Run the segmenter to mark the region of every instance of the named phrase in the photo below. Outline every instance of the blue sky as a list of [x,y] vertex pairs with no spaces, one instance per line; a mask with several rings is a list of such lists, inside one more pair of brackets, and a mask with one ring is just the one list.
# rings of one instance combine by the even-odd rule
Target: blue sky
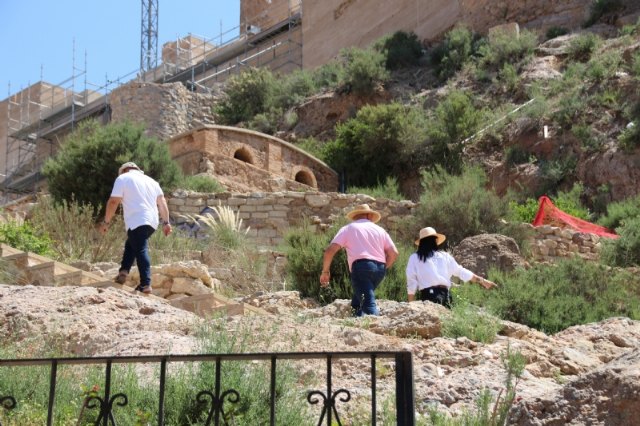
[[[12,94],[40,80],[42,67],[42,79],[56,85],[73,75],[73,56],[75,38],[75,65],[82,72],[85,68],[85,50],[87,57],[86,73],[89,84],[104,85],[107,77],[110,81],[140,68],[141,0],[0,0],[0,99],[7,98],[9,81]],[[158,46],[159,56],[163,43],[190,34],[211,38],[219,36],[221,27],[224,31],[235,29],[239,24],[240,0],[158,0],[159,19],[158,28]]]

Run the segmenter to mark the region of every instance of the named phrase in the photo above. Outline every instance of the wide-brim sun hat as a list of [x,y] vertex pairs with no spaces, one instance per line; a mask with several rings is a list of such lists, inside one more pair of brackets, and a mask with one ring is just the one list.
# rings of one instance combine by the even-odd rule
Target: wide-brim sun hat
[[362,204],[354,207],[351,211],[346,214],[346,217],[350,220],[354,220],[354,217],[361,214],[370,214],[375,216],[372,222],[377,223],[381,218],[381,214],[378,212],[370,208],[369,204]]
[[442,234],[437,233],[435,229],[431,227],[424,227],[426,228],[422,228],[419,232],[419,238],[415,241],[415,245],[419,245],[421,239],[434,236],[436,237],[436,245],[440,245],[446,240],[446,236]]
[[119,167],[118,174],[121,175],[126,169],[130,169],[132,168],[141,171],[141,169],[133,162],[126,162]]

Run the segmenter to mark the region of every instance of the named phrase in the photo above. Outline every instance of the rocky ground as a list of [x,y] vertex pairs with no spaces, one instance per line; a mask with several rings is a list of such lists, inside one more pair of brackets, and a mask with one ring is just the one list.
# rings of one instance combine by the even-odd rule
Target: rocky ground
[[[500,358],[508,348],[521,352],[526,357],[526,369],[517,387],[517,402],[513,409],[510,424],[525,425],[640,425],[640,321],[618,318],[571,328],[550,336],[521,325],[505,322],[496,341],[489,344],[476,343],[466,338],[453,339],[441,337],[441,326],[448,313],[446,309],[428,302],[402,303],[380,300],[381,316],[356,319],[349,316],[349,301],[339,300],[323,308],[300,298],[296,291],[253,295],[242,300],[270,312],[271,316],[251,317],[232,317],[217,323],[232,333],[244,330],[253,335],[251,351],[410,351],[413,356],[417,412],[426,413],[429,407],[454,415],[469,409],[483,388],[488,388],[495,395],[504,389],[505,371]],[[181,354],[198,352],[197,330],[204,320],[188,312],[173,308],[163,301],[108,288],[44,287],[0,285],[0,335],[17,342],[31,342],[35,336],[42,342],[55,342],[72,355],[108,355]],[[352,389],[354,405],[366,398],[369,385],[366,369],[355,361],[337,361],[335,385]],[[393,364],[384,364],[378,386],[382,401],[392,395],[394,383]],[[323,369],[315,361],[300,364],[300,375],[316,377]]]

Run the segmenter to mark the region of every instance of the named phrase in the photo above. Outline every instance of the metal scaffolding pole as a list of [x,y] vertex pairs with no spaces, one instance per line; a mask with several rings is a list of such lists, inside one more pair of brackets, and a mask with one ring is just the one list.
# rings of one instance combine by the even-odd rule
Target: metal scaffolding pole
[[145,72],[155,69],[157,65],[158,51],[158,0],[141,0],[142,7],[141,20],[141,34],[140,75],[144,75]]

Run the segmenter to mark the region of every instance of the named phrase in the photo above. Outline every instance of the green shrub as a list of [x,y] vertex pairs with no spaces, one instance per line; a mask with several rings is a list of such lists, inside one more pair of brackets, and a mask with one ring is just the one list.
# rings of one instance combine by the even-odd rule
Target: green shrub
[[383,54],[371,49],[350,48],[341,50],[341,56],[345,62],[345,70],[342,84],[358,95],[364,96],[372,94],[378,86],[388,80],[389,74],[384,65],[385,59]]
[[462,153],[465,139],[470,137],[480,128],[480,124],[486,120],[487,113],[475,107],[470,97],[464,92],[457,90],[453,90],[447,96],[436,108],[428,128],[428,135],[431,151],[430,159],[433,163],[442,165],[448,172],[457,173],[462,169]]
[[397,31],[391,35],[384,37],[375,43],[376,49],[382,52],[386,56],[385,65],[388,70],[393,70],[405,67],[417,65],[422,55],[422,45],[418,39],[417,35],[413,32],[409,33],[402,31]]
[[630,68],[630,71],[633,76],[637,78],[640,78],[640,52],[636,52],[632,57]]
[[347,259],[344,250],[340,250],[334,257],[330,271],[331,278],[329,291],[322,290],[319,284],[319,277],[322,270],[322,261],[324,251],[341,225],[336,224],[323,233],[318,233],[310,223],[305,222],[302,226],[290,229],[285,236],[284,250],[287,258],[287,274],[294,289],[299,290],[302,297],[311,297],[324,304],[332,302],[334,298],[351,299],[351,289]]
[[81,205],[89,204],[95,208],[100,205],[104,205],[109,197],[120,166],[126,161],[133,161],[148,175],[157,180],[165,191],[173,189],[179,181],[181,173],[177,165],[171,158],[167,145],[144,135],[144,129],[140,126],[129,123],[117,123],[101,126],[94,120],[82,124],[66,138],[57,154],[45,162],[42,171],[47,180],[49,191],[56,203],[74,200]]
[[513,222],[526,223],[532,223],[539,208],[539,202],[534,198],[529,198],[522,202],[518,202],[514,200],[509,201],[508,208],[509,213],[508,214],[509,220]]
[[185,176],[181,181],[179,185],[182,189],[198,192],[205,193],[215,193],[224,192],[225,188],[213,177],[208,175],[197,175],[193,176]]
[[336,60],[331,60],[312,71],[312,78],[316,87],[325,88],[337,88],[341,82],[344,81],[345,68],[343,62]]
[[619,70],[623,61],[622,54],[619,50],[608,50],[590,59],[587,68],[586,75],[591,81],[600,82],[613,78]]
[[501,69],[505,63],[515,64],[522,60],[531,56],[537,46],[537,36],[533,33],[527,30],[523,30],[517,37],[513,33],[506,31],[498,31],[490,35],[486,41],[478,47],[479,63],[479,67],[483,69]]
[[227,80],[225,87],[225,97],[215,108],[215,112],[220,123],[230,125],[249,120],[257,114],[265,112],[273,105],[278,83],[272,72],[265,68],[249,68],[239,74],[231,77]]
[[464,65],[470,61],[475,50],[475,44],[474,36],[470,30],[463,26],[457,26],[446,33],[443,41],[431,54],[432,61],[437,65],[439,75],[443,78],[448,78],[452,76],[458,71],[462,69]]
[[560,185],[570,180],[574,173],[575,173],[577,160],[572,155],[564,158],[557,158],[550,160],[540,160],[540,178],[541,184],[538,195],[547,194],[552,194],[557,192]]
[[26,222],[21,223],[11,220],[4,223],[0,223],[0,242],[22,251],[48,256],[52,254],[52,242],[49,236],[43,231],[35,228],[30,224]]
[[326,144],[323,150],[323,156],[333,169],[344,173],[347,186],[374,186],[392,176],[402,176],[412,164],[420,161],[416,154],[424,137],[426,122],[422,109],[415,107],[407,107],[397,103],[370,106],[365,106],[358,111],[356,117],[336,126],[336,139]]
[[377,199],[378,198],[382,198],[399,201],[406,199],[400,192],[398,181],[395,177],[387,177],[384,184],[379,184],[373,187],[349,187],[346,192],[350,194],[365,194]]
[[601,40],[598,36],[592,33],[582,33],[570,41],[567,53],[569,58],[575,60],[585,62],[589,60],[600,44]]
[[568,29],[564,27],[560,27],[554,26],[549,28],[546,32],[546,37],[547,39],[551,39],[564,35],[568,33]]
[[414,229],[419,229],[426,226],[434,227],[438,232],[445,234],[450,245],[455,245],[466,237],[486,233],[498,232],[500,225],[500,219],[507,213],[507,202],[499,197],[492,191],[486,187],[487,181],[485,174],[480,168],[475,167],[466,169],[458,176],[449,174],[439,167],[431,171],[424,172],[422,176],[422,184],[424,191],[420,198],[420,203],[416,210],[415,217]]
[[602,262],[608,265],[613,266],[625,267],[640,266],[640,216],[635,216],[624,221],[624,225],[615,229],[620,238],[613,240],[603,239],[603,246],[601,254],[601,258]]
[[633,218],[640,217],[640,195],[633,197],[620,201],[611,203],[607,205],[606,214],[599,219],[598,223],[601,225],[610,229],[615,229],[619,227],[624,226],[626,221]]
[[513,64],[509,63],[505,63],[501,69],[498,74],[498,80],[500,83],[504,92],[509,93],[514,93],[518,88],[520,84],[520,78],[518,74],[517,69]]
[[272,108],[267,111],[262,113],[259,113],[252,117],[247,123],[248,128],[256,131],[272,135],[276,133],[283,118],[283,113],[281,109]]
[[620,9],[623,4],[621,0],[593,0],[591,5],[589,18],[587,20],[584,25],[585,27],[589,27],[597,23],[600,18],[605,15],[616,11]]
[[624,115],[630,122],[618,137],[618,141],[621,147],[626,151],[632,151],[640,146],[640,102],[635,102],[625,111]]
[[321,160],[326,161],[324,150],[324,143],[321,142],[313,137],[299,139],[295,144],[296,146],[301,149]]
[[483,305],[503,319],[527,325],[549,334],[557,332],[574,325],[596,322],[614,316],[626,316],[633,319],[640,319],[640,278],[626,270],[613,269],[578,257],[560,262],[556,265],[547,265],[537,264],[528,270],[521,269],[508,273],[492,271],[491,278],[499,284],[498,288],[491,292],[484,292],[474,286],[463,286],[460,292],[473,303]]
[[276,84],[273,105],[275,108],[285,110],[299,103],[303,100],[317,91],[317,86],[312,73],[305,70],[296,70],[283,76],[278,76],[277,81],[281,84]]
[[520,146],[518,145],[513,145],[505,148],[505,161],[507,165],[512,166],[523,164],[530,162],[532,155]]
[[593,130],[592,127],[587,124],[583,123],[576,123],[571,128],[571,132],[581,143],[583,148],[588,151],[596,151],[601,148],[604,142],[603,137]]

